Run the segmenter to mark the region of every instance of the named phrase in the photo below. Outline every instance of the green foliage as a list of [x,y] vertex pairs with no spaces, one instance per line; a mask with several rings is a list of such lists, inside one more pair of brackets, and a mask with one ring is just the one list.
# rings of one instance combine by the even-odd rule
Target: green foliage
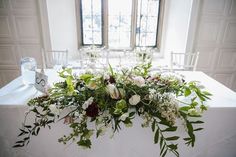
[[80,79],[86,83],[87,83],[94,77],[93,74],[86,73],[81,75],[80,74]]
[[115,74],[111,65],[109,63],[109,71],[113,77]]
[[134,73],[137,75],[141,76],[145,78],[149,75],[150,69],[152,66],[152,65],[150,62],[146,64],[141,64],[135,67],[134,68]]
[[[104,134],[107,129],[111,128],[114,133],[120,130],[122,124],[127,127],[131,127],[136,116],[140,116],[143,120],[142,127],[150,127],[154,135],[154,143],[160,145],[160,156],[163,157],[169,152],[173,153],[175,156],[179,156],[178,149],[178,142],[180,138],[176,133],[178,126],[175,125],[175,121],[179,119],[184,121],[188,136],[183,139],[187,145],[194,146],[196,138],[194,133],[203,129],[200,125],[205,122],[200,120],[202,113],[207,109],[205,102],[210,98],[211,94],[204,89],[200,88],[198,82],[186,82],[173,75],[168,78],[164,77],[160,74],[150,75],[151,63],[136,66],[132,69],[124,71],[115,71],[109,64],[109,76],[104,76],[103,72],[97,74],[89,73],[85,73],[78,76],[72,74],[72,69],[64,69],[59,72],[59,76],[64,79],[64,81],[56,83],[49,90],[47,95],[32,99],[28,103],[30,108],[26,115],[25,120],[19,134],[20,140],[12,147],[22,147],[27,145],[33,136],[37,136],[42,128],[46,127],[51,128],[51,124],[62,120],[71,128],[71,133],[58,139],[58,142],[65,144],[71,141],[77,143],[78,146],[85,148],[91,148],[92,143],[91,138],[94,134],[97,138]],[[29,113],[34,113],[35,117],[33,124],[28,124],[27,117]],[[94,129],[88,129],[87,124],[94,123]],[[135,95],[139,95],[140,101],[136,96],[136,101],[130,98]],[[182,101],[178,99],[185,96],[189,101]],[[63,111],[67,114],[62,117],[59,113]],[[107,88],[109,84],[113,84],[112,89]],[[131,103],[132,101],[137,103]]]

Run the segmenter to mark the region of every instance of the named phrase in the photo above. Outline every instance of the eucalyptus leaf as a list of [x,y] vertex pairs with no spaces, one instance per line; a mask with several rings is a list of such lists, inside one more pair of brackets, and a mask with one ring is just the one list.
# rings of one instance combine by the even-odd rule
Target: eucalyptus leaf
[[168,150],[167,148],[164,153],[163,152],[162,157],[166,157],[165,156]]
[[167,132],[172,131],[172,132],[177,130],[177,126],[173,126],[173,127],[166,128],[165,130],[162,130],[162,132]]
[[205,122],[201,121],[190,121],[190,123],[195,124],[201,124]]
[[177,136],[174,136],[166,138],[167,142],[168,141],[178,140],[180,138]]
[[185,94],[185,97],[189,96],[191,94],[191,90],[188,88],[186,88],[185,91],[184,96]]
[[194,129],[194,131],[199,131],[204,129],[202,128],[196,128],[198,129]]
[[159,129],[157,129],[155,133],[154,140],[155,145],[157,142],[158,144],[159,136]]
[[153,133],[155,130],[156,120],[155,122],[155,119],[152,123],[152,128],[151,126]]

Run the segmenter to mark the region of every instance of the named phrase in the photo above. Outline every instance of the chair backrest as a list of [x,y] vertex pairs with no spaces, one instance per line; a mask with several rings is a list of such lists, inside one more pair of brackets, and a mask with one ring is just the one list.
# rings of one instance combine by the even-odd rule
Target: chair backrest
[[47,67],[52,67],[56,65],[66,66],[68,63],[68,50],[51,50],[53,51],[49,51],[46,53],[46,57]]
[[171,52],[171,70],[173,71],[180,70],[184,70],[195,71],[197,66],[199,56],[199,52],[195,53],[177,53]]

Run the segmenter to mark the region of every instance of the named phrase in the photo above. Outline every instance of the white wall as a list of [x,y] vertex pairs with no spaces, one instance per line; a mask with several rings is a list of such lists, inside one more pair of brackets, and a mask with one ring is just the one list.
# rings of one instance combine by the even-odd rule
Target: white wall
[[70,53],[77,51],[77,35],[75,6],[75,0],[47,0],[48,15],[49,21],[50,34],[52,47],[53,50],[61,50],[68,49]]
[[23,57],[31,57],[35,58],[39,67],[41,64],[41,53],[40,55],[42,45],[41,40],[41,36],[42,36],[41,32],[40,15],[38,11],[38,4],[39,4],[37,0],[26,0],[22,1],[16,0],[11,0],[4,1],[6,0],[0,0],[0,87],[8,83],[20,75],[20,59]]
[[196,14],[197,18],[197,22],[195,26],[195,31],[195,35],[193,39],[192,50],[200,52],[199,60],[197,70],[201,70],[214,78],[228,87],[236,91],[236,0],[195,0],[196,4],[196,8],[199,8]]
[[165,14],[166,24],[164,27],[166,29],[165,36],[166,36],[165,43],[163,46],[163,50],[165,51],[169,51],[173,50],[174,51],[178,51],[182,52],[185,51],[188,30],[189,20],[191,10],[192,0],[179,1],[173,0],[167,0],[166,3],[166,10]]
[[[159,63],[167,64],[169,61],[170,51],[185,52],[186,43],[188,30],[189,18],[191,10],[192,0],[179,1],[173,0],[166,0],[166,4],[164,16],[163,29],[163,33],[161,47],[161,52],[163,52],[165,60],[161,59]],[[75,0],[47,0],[49,19],[50,32],[52,45],[52,49],[69,49],[70,53],[77,52],[78,41],[77,40],[76,23],[75,4]]]
[[171,51],[178,52],[185,52],[186,45],[187,41],[187,37],[190,17],[192,2],[192,0],[179,1],[173,0],[166,0],[166,4],[164,16],[163,35],[162,39],[161,50],[164,54],[165,61],[168,62],[170,61],[170,53]]

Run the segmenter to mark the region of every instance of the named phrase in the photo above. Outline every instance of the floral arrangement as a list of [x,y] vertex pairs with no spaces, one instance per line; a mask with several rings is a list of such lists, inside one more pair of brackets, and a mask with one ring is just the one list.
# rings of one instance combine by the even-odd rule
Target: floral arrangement
[[[94,135],[97,137],[104,135],[107,130],[111,129],[113,134],[120,130],[122,125],[128,127],[132,127],[132,120],[139,115],[143,120],[141,127],[150,127],[154,135],[154,144],[159,143],[160,147],[160,156],[164,156],[169,152],[179,157],[178,148],[178,142],[179,136],[167,136],[168,131],[173,133],[177,130],[176,119],[182,120],[188,136],[183,138],[186,144],[193,147],[195,142],[195,132],[204,129],[199,127],[202,121],[198,120],[201,116],[203,111],[207,110],[205,103],[211,95],[209,92],[205,91],[198,82],[186,82],[183,77],[175,74],[165,73],[150,73],[151,64],[146,64],[137,66],[131,69],[123,69],[119,71],[114,71],[110,65],[109,70],[102,72],[98,72],[94,73],[88,72],[78,76],[72,73],[72,69],[65,69],[59,72],[59,76],[65,80],[57,83],[48,90],[48,94],[33,99],[28,102],[30,108],[26,115],[26,119],[30,112],[36,115],[33,124],[29,124],[25,121],[19,135],[22,138],[12,147],[22,147],[28,144],[32,136],[37,136],[42,127],[50,127],[51,124],[61,120],[71,128],[71,133],[58,139],[59,142],[65,144],[70,141],[77,143],[78,146],[85,148],[91,148],[91,136]],[[94,128],[89,128],[87,123],[95,123]],[[181,100],[187,97],[186,101]],[[67,113],[62,116],[62,112]]]

